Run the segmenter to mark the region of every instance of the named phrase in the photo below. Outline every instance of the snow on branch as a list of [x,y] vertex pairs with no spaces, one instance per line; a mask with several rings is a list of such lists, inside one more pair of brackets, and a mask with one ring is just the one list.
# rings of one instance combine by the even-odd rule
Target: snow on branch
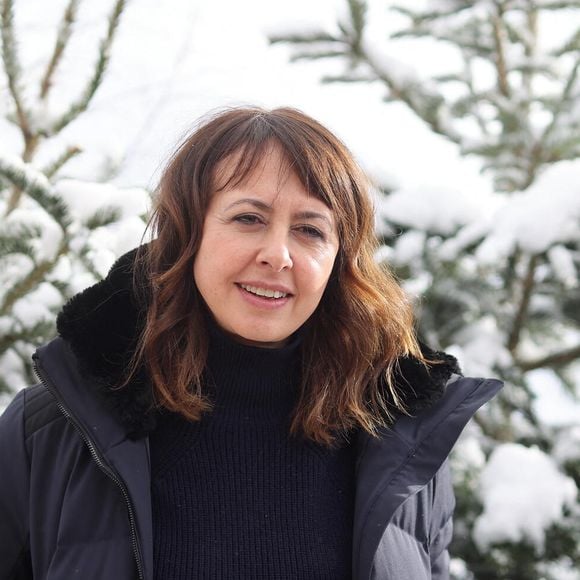
[[578,227],[580,220],[580,161],[563,161],[553,165],[537,178],[536,182],[525,191],[511,197],[497,213],[491,223],[488,235],[477,251],[477,257],[483,263],[492,264],[505,260],[516,247],[531,255],[546,252],[555,244],[564,243],[580,244],[580,231]]
[[543,551],[545,544],[545,533],[550,526],[561,520],[564,510],[573,506],[577,496],[577,489],[573,479],[561,473],[552,459],[538,448],[527,448],[519,444],[507,443],[496,448],[482,473],[479,492],[484,506],[484,511],[477,519],[474,531],[475,541],[481,551],[486,551],[492,545],[507,541],[513,542],[530,541],[539,554]]
[[431,2],[432,7],[427,10],[422,12],[408,8],[402,5],[396,5],[392,7],[392,10],[408,17],[411,18],[414,24],[419,25],[426,21],[449,17],[457,14],[472,7],[473,2],[458,0],[454,1],[439,2],[435,3]]
[[51,215],[64,231],[70,222],[67,207],[63,202],[56,194],[52,186],[46,176],[28,164],[16,157],[12,157],[4,155],[0,155],[0,175],[10,182],[22,194],[27,194],[33,199]]
[[65,149],[65,151],[43,170],[43,173],[49,178],[53,177],[69,160],[78,155],[82,152],[82,149],[77,146],[70,146]]
[[580,1],[578,0],[559,1],[555,0],[536,0],[536,3],[539,8],[547,10],[557,10],[575,8],[580,8]]
[[457,143],[461,143],[461,135],[456,131],[451,122],[450,110],[445,100],[432,83],[419,77],[412,68],[384,54],[372,43],[363,41],[361,48],[365,61],[376,75],[389,89],[392,97],[404,102],[428,124],[434,132],[444,135],[452,141]]

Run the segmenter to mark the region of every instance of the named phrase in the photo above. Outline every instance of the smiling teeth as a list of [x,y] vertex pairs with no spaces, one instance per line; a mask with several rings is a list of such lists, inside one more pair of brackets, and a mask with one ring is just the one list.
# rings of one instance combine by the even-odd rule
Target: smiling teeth
[[244,285],[243,283],[239,285],[245,290],[256,295],[271,298],[282,298],[287,296],[287,294],[282,292]]

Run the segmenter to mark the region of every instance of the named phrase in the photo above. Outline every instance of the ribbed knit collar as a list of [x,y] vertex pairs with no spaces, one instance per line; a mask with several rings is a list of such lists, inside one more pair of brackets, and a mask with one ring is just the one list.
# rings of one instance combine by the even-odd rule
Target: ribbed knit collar
[[296,332],[282,348],[265,348],[243,344],[226,333],[213,322],[209,322],[208,327],[210,340],[208,357],[207,376],[211,397],[215,404],[214,413],[240,416],[249,420],[266,420],[287,417],[293,408],[297,400],[300,376],[301,346],[303,335],[301,331]]

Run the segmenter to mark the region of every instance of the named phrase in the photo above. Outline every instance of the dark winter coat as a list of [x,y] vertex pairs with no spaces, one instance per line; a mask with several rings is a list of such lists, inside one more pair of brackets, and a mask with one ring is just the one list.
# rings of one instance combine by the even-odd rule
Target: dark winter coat
[[[112,390],[107,387],[118,379],[128,361],[141,317],[130,290],[130,254],[118,261],[108,278],[77,296],[63,309],[58,321],[59,337],[37,351],[34,357],[40,384],[20,391],[0,420],[0,580],[135,579],[152,580],[152,529],[148,433],[154,426],[154,414],[148,412],[152,396],[144,373],[126,389]],[[356,492],[353,537],[353,580],[442,580],[448,578],[448,545],[451,539],[454,502],[447,457],[463,428],[475,411],[500,389],[500,381],[459,377],[455,359],[446,354],[425,352],[444,361],[428,373],[414,359],[402,359],[397,380],[405,391],[413,417],[402,416],[377,439],[360,432],[357,441]]]

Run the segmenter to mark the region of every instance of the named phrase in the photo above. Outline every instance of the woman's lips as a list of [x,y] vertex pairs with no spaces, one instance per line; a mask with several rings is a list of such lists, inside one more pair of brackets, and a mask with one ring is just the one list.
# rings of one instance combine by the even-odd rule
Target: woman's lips
[[251,305],[263,309],[272,309],[272,310],[280,308],[287,304],[292,297],[288,292],[286,296],[278,298],[271,298],[263,296],[260,296],[242,288],[239,284],[236,284],[238,290],[245,301]]

